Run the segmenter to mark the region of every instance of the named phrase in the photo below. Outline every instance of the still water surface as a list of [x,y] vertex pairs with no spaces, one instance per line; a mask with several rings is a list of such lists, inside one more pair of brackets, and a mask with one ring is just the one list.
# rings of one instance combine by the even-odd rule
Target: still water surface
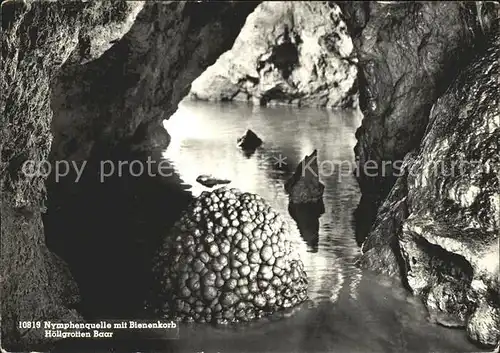
[[[309,300],[288,317],[271,320],[266,319],[253,324],[222,327],[203,325],[181,326],[179,340],[171,341],[176,351],[195,352],[333,352],[337,353],[368,352],[473,352],[478,350],[466,340],[464,331],[444,328],[428,322],[425,308],[400,285],[357,268],[354,264],[359,253],[354,234],[352,215],[360,197],[358,187],[350,169],[353,159],[354,133],[361,120],[358,112],[331,112],[322,110],[281,107],[257,107],[244,104],[214,104],[184,101],[177,113],[164,123],[173,140],[163,157],[170,159],[183,180],[192,186],[191,192],[196,196],[207,188],[194,181],[201,173],[232,180],[228,186],[261,195],[286,218],[290,227],[290,237],[300,253],[309,277]],[[325,186],[324,196],[325,212],[319,220],[319,239],[310,241],[305,233],[302,238],[295,223],[288,213],[288,198],[282,186],[303,157],[318,149],[321,179]],[[236,148],[236,139],[250,128],[265,142],[250,158]]]

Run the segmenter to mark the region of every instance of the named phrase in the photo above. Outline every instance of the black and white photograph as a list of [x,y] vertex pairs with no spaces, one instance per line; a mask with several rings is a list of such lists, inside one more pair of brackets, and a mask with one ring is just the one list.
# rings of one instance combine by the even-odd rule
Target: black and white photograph
[[500,353],[500,1],[254,1],[1,0],[0,185],[1,195],[0,352],[109,353]]

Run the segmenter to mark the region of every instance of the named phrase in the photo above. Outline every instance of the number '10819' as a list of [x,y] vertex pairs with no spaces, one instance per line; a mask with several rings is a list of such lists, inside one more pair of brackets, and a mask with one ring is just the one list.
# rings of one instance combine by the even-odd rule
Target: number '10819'
[[41,322],[33,321],[20,321],[19,324],[19,328],[27,329],[34,328],[41,328]]

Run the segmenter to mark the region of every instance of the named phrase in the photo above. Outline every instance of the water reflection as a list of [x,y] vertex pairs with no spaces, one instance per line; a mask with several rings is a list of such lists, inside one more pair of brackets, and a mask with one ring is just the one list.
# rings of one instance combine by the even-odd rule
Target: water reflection
[[290,215],[296,223],[302,238],[314,253],[318,252],[319,236],[319,219],[325,210],[323,202],[322,200],[316,203],[300,204],[290,203],[288,209]]
[[[228,186],[259,194],[281,213],[289,225],[291,240],[300,254],[309,277],[309,300],[289,318],[221,328],[208,325],[183,325],[181,339],[173,342],[172,350],[180,352],[369,352],[470,352],[478,350],[467,342],[463,332],[450,330],[430,324],[426,318],[425,308],[401,287],[391,282],[385,283],[353,265],[359,253],[354,234],[352,214],[360,198],[357,184],[348,167],[354,160],[355,130],[362,118],[354,112],[332,112],[310,109],[297,109],[285,107],[259,107],[242,104],[209,104],[198,102],[183,102],[178,111],[165,125],[172,136],[172,144],[163,156],[173,161],[180,176],[188,183],[193,184],[192,193],[196,196],[207,188],[194,182],[199,174],[212,174],[232,181]],[[326,166],[319,178],[324,185],[324,214],[320,217],[321,205],[290,209],[284,183],[293,173],[297,164],[314,149],[318,150],[319,169]],[[236,147],[236,140],[248,129],[253,130],[265,143],[248,159]],[[278,157],[286,163],[277,163]]]
[[[339,113],[317,110],[301,110],[284,107],[257,107],[245,105],[201,104],[187,101],[182,103],[178,111],[165,125],[172,137],[171,145],[163,155],[172,160],[177,171],[186,182],[193,185],[192,191],[195,196],[208,189],[194,182],[199,174],[210,174],[233,181],[228,186],[259,194],[271,203],[285,218],[290,228],[290,238],[303,258],[310,278],[311,288],[319,287],[320,295],[316,296],[315,289],[310,289],[311,297],[320,301],[326,298],[330,301],[337,297],[344,281],[344,270],[355,268],[346,253],[337,253],[341,247],[330,248],[328,237],[338,232],[343,243],[348,245],[343,249],[358,254],[358,249],[352,236],[350,210],[359,197],[356,182],[351,174],[340,175],[343,170],[339,168],[319,177],[326,184],[325,197],[331,201],[326,208],[323,203],[294,206],[289,204],[284,185],[304,156],[318,148],[318,161],[353,161],[354,132],[360,117],[352,112]],[[249,128],[265,142],[250,158],[243,155],[236,145],[236,140]],[[328,236],[321,247],[320,237],[323,233]],[[330,224],[334,225],[333,232],[328,230]],[[329,295],[320,294],[327,290]]]
[[[228,186],[263,195],[283,216],[289,225],[291,240],[302,257],[309,279],[309,300],[285,318],[278,317],[249,324],[221,327],[199,324],[181,326],[179,340],[145,339],[140,332],[122,333],[112,340],[61,341],[57,351],[63,352],[74,351],[242,352],[332,352],[338,353],[373,352],[478,352],[467,340],[463,331],[446,329],[429,323],[422,305],[401,287],[391,282],[384,282],[353,266],[360,251],[354,239],[351,215],[359,200],[358,186],[351,174],[344,173],[341,165],[319,176],[325,187],[323,196],[325,211],[321,217],[306,217],[308,209],[288,210],[289,201],[283,186],[304,156],[318,148],[318,161],[353,161],[354,130],[361,118],[355,114],[330,112],[311,109],[271,108],[231,104],[223,105],[186,102],[167,124],[173,143],[161,156],[153,155],[153,160],[170,159],[178,172],[170,178],[125,176],[111,178],[105,183],[99,183],[97,171],[99,160],[144,160],[150,155],[133,155],[126,151],[94,156],[77,186],[71,180],[49,185],[49,211],[44,218],[48,245],[63,257],[70,266],[80,286],[86,318],[138,318],[142,303],[141,296],[149,287],[145,276],[151,256],[172,224],[192,197],[207,189],[195,181],[200,174],[210,174],[233,181]],[[236,146],[236,139],[250,127],[265,141],[251,158],[246,158]],[[285,157],[285,164],[275,163],[278,156]],[[182,181],[193,186],[188,193]]]

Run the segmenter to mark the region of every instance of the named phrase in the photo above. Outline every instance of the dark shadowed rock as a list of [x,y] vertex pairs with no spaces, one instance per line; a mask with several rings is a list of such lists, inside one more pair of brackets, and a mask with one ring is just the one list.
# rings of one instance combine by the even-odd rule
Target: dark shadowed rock
[[[449,2],[354,2],[342,1],[336,3],[341,7],[359,59],[358,74],[360,105],[364,115],[363,122],[356,135],[358,141],[355,151],[360,169],[358,180],[363,194],[358,215],[366,219],[359,223],[369,225],[360,229],[360,237],[366,236],[376,216],[376,209],[381,205],[396,179],[390,167],[383,173],[383,161],[401,161],[406,154],[418,146],[425,132],[430,110],[437,98],[443,93],[462,67],[468,62],[472,53],[484,46],[484,32],[493,31],[495,27],[490,19],[499,17],[494,2],[486,3],[478,15],[475,3]],[[379,167],[379,172],[375,177],[373,172],[364,174],[362,166],[368,161],[374,161]]]
[[[21,171],[22,164],[28,160],[39,163],[47,160],[52,140],[51,127],[53,112],[50,105],[50,82],[70,56],[78,50],[80,37],[90,35],[96,27],[106,31],[108,38],[116,39],[122,37],[144,3],[92,2],[58,2],[10,1],[2,2],[3,30],[2,35],[1,96],[0,100],[2,123],[0,135],[1,231],[2,236],[1,263],[1,324],[2,348],[11,351],[29,351],[44,347],[55,339],[44,337],[43,330],[19,328],[19,321],[70,320],[80,320],[81,316],[75,309],[80,301],[78,289],[66,264],[46,247],[41,212],[45,210],[45,178],[41,176],[30,177]],[[103,36],[98,32],[90,36],[88,44],[94,47],[93,58],[100,56],[106,49],[99,44]],[[73,61],[78,65],[82,59],[75,54]]]
[[[378,213],[376,222],[363,246],[364,257],[368,258],[371,251],[381,252],[396,239],[398,244],[393,250],[391,263],[401,257],[403,261],[402,271],[405,275],[407,283],[414,293],[421,296],[433,320],[447,326],[466,326],[470,339],[482,345],[495,346],[500,338],[499,232],[500,199],[498,175],[499,171],[500,111],[499,107],[500,71],[500,34],[491,40],[487,50],[477,56],[433,106],[425,136],[418,151],[407,158],[407,173],[399,179]],[[368,266],[375,264],[367,262]]]
[[297,204],[317,203],[322,202],[322,198],[324,189],[324,185],[320,182],[317,157],[317,150],[314,150],[312,154],[304,158],[297,167],[294,174],[285,184],[285,190],[289,196],[290,203]]
[[405,229],[399,238],[401,250],[406,266],[406,279],[414,294],[421,296],[429,312],[431,319],[440,324],[453,327],[465,326],[469,310],[467,292],[470,287],[473,275],[473,270],[469,263],[460,256],[446,251],[440,247],[428,242],[417,233],[408,231],[404,225]]
[[371,249],[366,252],[357,260],[356,265],[362,268],[376,272],[377,274],[381,274],[398,279],[405,279],[401,275],[401,269],[398,257],[399,249],[399,244],[397,240],[393,238],[390,242],[384,244]]
[[[107,318],[119,316],[126,318],[140,317],[143,309],[143,301],[145,290],[151,286],[150,269],[150,261],[165,235],[165,229],[169,229],[178,218],[192,198],[189,188],[181,179],[170,162],[164,158],[160,150],[154,153],[132,152],[123,148],[119,148],[97,158],[88,160],[82,177],[76,184],[74,173],[56,183],[51,177],[47,183],[49,208],[43,218],[47,244],[53,251],[62,256],[69,266],[80,290],[82,300],[78,308],[88,317],[102,317]],[[119,163],[134,164],[133,171],[125,167],[121,173],[113,173],[102,181],[98,178],[102,160],[111,161],[116,167]],[[138,174],[137,162],[149,170]],[[61,352],[72,351],[62,349]]]
[[[376,219],[366,239],[362,244],[362,255],[358,263],[362,267],[381,273],[392,276],[399,277],[404,266],[399,247],[398,236],[402,226],[408,215],[406,175],[404,175],[399,178],[384,202],[379,209],[377,215]],[[412,154],[410,152],[405,159],[405,164],[401,167],[405,170],[411,161]],[[403,272],[400,279],[405,280]]]
[[313,251],[317,251],[319,236],[319,218],[325,211],[322,195],[323,195],[324,186],[319,180],[319,171],[317,157],[317,150],[314,150],[312,154],[304,158],[297,167],[294,174],[285,184],[285,190],[289,196],[289,204],[288,209],[289,213],[296,223],[302,238],[311,247]]
[[124,37],[119,40],[100,58],[84,65],[65,64],[51,82],[52,94],[54,144],[51,157],[58,159],[86,159],[93,149],[108,148],[125,139],[131,138],[142,124],[159,125],[176,111],[178,103],[188,94],[192,82],[225,51],[230,48],[249,13],[257,6],[257,2],[236,3],[232,2],[147,2],[140,2],[144,7]]
[[249,130],[246,131],[245,135],[237,139],[237,144],[245,153],[250,154],[254,152],[257,148],[261,146],[263,142],[253,131],[249,129]]
[[168,146],[170,142],[171,138],[169,134],[166,129],[162,126],[155,123],[148,123],[140,125],[133,136],[129,141],[125,140],[124,142],[130,145],[133,151],[152,151],[165,150]]
[[229,184],[231,182],[230,180],[217,178],[211,175],[201,175],[197,177],[196,181],[201,184],[207,187],[211,188],[217,185]]
[[[362,242],[368,233],[360,263],[383,272],[402,273],[414,293],[422,295],[432,317],[436,321],[449,326],[467,326],[468,335],[473,341],[492,346],[499,340],[498,227],[491,219],[498,214],[498,182],[493,169],[488,173],[466,168],[460,175],[450,173],[456,160],[479,160],[497,168],[490,151],[498,150],[498,80],[498,56],[492,48],[486,58],[477,61],[448,88],[476,52],[485,52],[490,34],[498,32],[499,5],[491,1],[478,6],[474,3],[442,2],[338,2],[343,12],[359,58],[358,79],[360,86],[360,106],[364,115],[362,125],[356,133],[357,143],[355,150],[359,168],[369,161],[375,161],[381,169],[385,161],[398,161],[414,149],[420,151],[408,163],[409,173],[392,188],[397,178],[389,168],[375,176],[364,175],[361,167],[358,180],[363,195],[357,212],[357,236]],[[448,176],[432,173],[432,164],[442,163]],[[398,272],[395,267],[401,258],[404,264]]]
[[2,30],[10,29],[13,24],[17,21],[28,8],[25,0],[2,0],[1,5],[1,14]]

